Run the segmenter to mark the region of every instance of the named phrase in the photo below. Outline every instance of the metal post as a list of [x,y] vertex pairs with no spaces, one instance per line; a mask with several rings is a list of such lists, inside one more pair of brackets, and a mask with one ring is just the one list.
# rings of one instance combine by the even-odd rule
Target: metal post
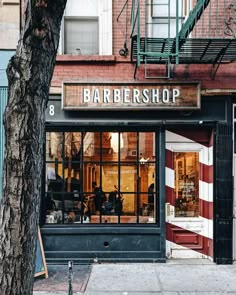
[[176,53],[175,51],[176,55],[176,64],[179,64],[179,4],[178,0],[176,2]]
[[138,0],[137,3],[137,66],[139,67],[141,63],[140,48],[140,0]]
[[131,31],[133,31],[133,29],[135,21],[135,0],[132,0],[132,4],[131,15]]
[[68,286],[69,284],[68,289],[68,295],[73,295],[73,289],[72,285],[73,277],[73,263],[74,262],[70,261],[68,263]]
[[165,189],[166,185],[165,172],[166,158],[165,160],[166,146],[166,134],[165,121],[163,121],[162,125],[159,132],[159,143],[156,147],[156,154],[160,153],[159,154],[159,160],[158,167],[157,167],[160,172],[159,179],[160,180],[156,179],[156,183],[160,184],[159,185],[159,222],[161,230],[161,250],[163,254],[166,250],[166,248],[165,235],[166,237],[165,221],[166,223],[165,208]]

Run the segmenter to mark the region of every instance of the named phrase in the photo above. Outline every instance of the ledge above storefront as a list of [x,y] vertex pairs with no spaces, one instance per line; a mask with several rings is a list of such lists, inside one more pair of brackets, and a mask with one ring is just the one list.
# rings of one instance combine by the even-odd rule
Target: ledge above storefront
[[116,60],[116,56],[114,55],[57,55],[56,62],[74,62],[72,63],[79,62],[89,62],[93,63],[98,62],[115,62]]

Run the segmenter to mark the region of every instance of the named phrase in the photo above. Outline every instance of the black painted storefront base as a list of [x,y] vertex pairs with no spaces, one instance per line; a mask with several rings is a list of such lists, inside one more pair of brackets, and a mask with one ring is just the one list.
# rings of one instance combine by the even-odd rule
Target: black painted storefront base
[[44,243],[44,249],[47,260],[47,263],[66,263],[70,260],[72,260],[76,263],[82,263],[104,262],[108,261],[113,262],[165,262],[164,249],[161,249],[161,240],[160,229],[156,228],[124,227],[118,227],[114,226],[110,227],[104,227],[100,228],[95,226],[84,226],[80,228],[63,226],[62,228],[46,226],[41,229]]

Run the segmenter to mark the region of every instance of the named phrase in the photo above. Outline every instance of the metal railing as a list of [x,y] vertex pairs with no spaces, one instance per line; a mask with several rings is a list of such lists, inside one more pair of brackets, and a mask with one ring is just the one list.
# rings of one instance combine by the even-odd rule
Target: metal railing
[[[137,68],[140,67],[141,63],[145,65],[145,78],[170,78],[170,72],[171,64],[186,63],[208,63],[212,64],[214,68],[212,77],[213,79],[219,66],[223,62],[231,62],[236,60],[236,0],[165,0],[161,1],[155,0],[132,0],[131,25],[131,32],[132,44],[131,59],[136,62],[135,72],[134,77],[135,77]],[[152,70],[154,64],[166,64],[166,70],[163,76],[151,76],[146,75],[148,63]]]
[[[144,16],[145,14],[144,24],[144,28],[141,28],[141,11],[140,0],[132,0],[131,23],[131,36],[132,40],[136,43],[136,67],[139,67],[141,64],[141,59],[145,64],[145,77],[146,75],[146,67],[150,60],[156,60],[160,59],[166,63],[167,72],[167,76],[170,77],[170,60],[174,58],[177,65],[179,63],[178,58],[179,42],[178,38],[179,24],[179,1],[176,1],[175,17],[177,18],[175,26],[176,28],[175,37],[175,50],[173,50],[173,42],[171,42],[171,22],[172,18],[170,6],[171,7],[170,0],[167,0],[164,2],[159,3],[154,0],[145,0],[145,6],[141,9],[145,9]],[[165,45],[165,52],[161,51],[153,50],[153,46],[148,42],[149,38],[149,26],[153,27],[155,24],[151,21],[149,15],[151,10],[152,12],[154,8],[158,10],[158,9],[166,11],[165,19],[167,28],[167,33]],[[143,38],[144,36],[144,44],[141,44]],[[142,31],[142,37],[140,36]]]

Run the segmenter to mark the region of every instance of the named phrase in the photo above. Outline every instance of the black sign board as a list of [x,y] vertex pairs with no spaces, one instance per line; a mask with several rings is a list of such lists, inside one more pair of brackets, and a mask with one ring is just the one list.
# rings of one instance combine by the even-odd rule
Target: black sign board
[[38,227],[38,237],[37,241],[36,256],[35,274],[34,277],[39,277],[37,276],[45,275],[45,278],[48,278],[48,272],[45,257],[44,252],[41,235],[40,230]]

